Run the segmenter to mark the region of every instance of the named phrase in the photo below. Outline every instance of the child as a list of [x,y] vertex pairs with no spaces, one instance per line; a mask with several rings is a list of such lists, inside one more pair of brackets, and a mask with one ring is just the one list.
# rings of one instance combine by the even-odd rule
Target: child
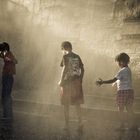
[[131,71],[129,67],[128,68],[128,64],[130,61],[130,57],[125,53],[121,53],[115,57],[115,62],[116,60],[120,68],[120,70],[113,79],[108,80],[104,81],[105,80],[100,79],[97,81],[96,82],[97,85],[108,84],[110,84],[116,82],[117,84],[117,97],[116,99],[118,107],[120,114],[120,116],[121,126],[119,127],[123,128],[124,126],[124,109],[126,106],[126,111],[127,109],[129,119],[128,120],[129,123],[134,123],[132,122],[133,108],[134,93],[133,91],[132,84]]
[[11,94],[14,81],[14,76],[16,73],[16,69],[15,65],[17,64],[17,61],[13,54],[10,50],[10,47],[8,43],[4,42],[3,43],[4,49],[2,52],[1,50],[0,57],[3,59],[4,63],[2,74],[2,95],[1,100],[2,98],[3,115],[4,118],[12,120],[13,118],[12,103],[12,99]]
[[79,129],[83,128],[82,127],[81,110],[80,104],[82,104],[84,103],[82,85],[82,81],[84,73],[84,69],[83,64],[80,57],[76,54],[72,52],[72,46],[70,42],[66,41],[62,43],[61,48],[64,54],[63,57],[61,64],[61,67],[63,67],[61,77],[59,84],[61,88],[62,93],[61,96],[61,104],[64,105],[64,109],[65,121],[66,125],[65,129],[68,129],[69,127],[69,106],[71,105],[75,105],[78,117],[79,125]]

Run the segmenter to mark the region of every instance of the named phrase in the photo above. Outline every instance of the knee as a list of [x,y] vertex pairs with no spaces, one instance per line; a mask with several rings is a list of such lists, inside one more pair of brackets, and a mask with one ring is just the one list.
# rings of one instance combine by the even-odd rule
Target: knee
[[123,112],[124,110],[124,106],[118,106],[118,108],[119,112]]
[[126,109],[129,114],[133,114],[134,113],[133,110],[132,106],[126,106]]

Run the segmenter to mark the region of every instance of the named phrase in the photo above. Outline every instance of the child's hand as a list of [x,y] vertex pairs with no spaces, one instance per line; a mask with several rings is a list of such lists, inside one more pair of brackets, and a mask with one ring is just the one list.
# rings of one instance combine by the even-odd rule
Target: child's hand
[[101,86],[103,83],[103,81],[100,77],[99,80],[96,81],[96,85],[99,86]]
[[61,79],[58,83],[59,87],[60,86],[62,82],[61,83]]
[[11,61],[12,60],[8,57],[5,57],[6,62],[7,61]]
[[58,83],[58,84],[61,88],[63,86],[63,82],[60,80]]

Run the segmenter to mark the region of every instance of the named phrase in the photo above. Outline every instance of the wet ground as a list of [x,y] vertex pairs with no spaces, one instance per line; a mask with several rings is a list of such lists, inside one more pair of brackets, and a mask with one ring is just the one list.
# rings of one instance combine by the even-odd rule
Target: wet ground
[[[139,131],[133,130],[129,130],[127,124],[126,125],[124,130],[118,130],[120,123],[119,125],[118,113],[115,106],[112,105],[113,100],[111,99],[104,102],[100,99],[96,100],[92,97],[87,97],[89,102],[91,98],[93,106],[86,104],[82,106],[83,126],[83,131],[78,131],[77,119],[74,106],[70,108],[70,127],[69,131],[64,131],[64,122],[63,107],[59,104],[54,101],[50,103],[46,101],[46,98],[44,98],[45,102],[36,98],[40,101],[31,100],[29,95],[25,96],[27,93],[20,92],[17,94],[15,94],[13,102],[14,118],[13,124],[9,126],[9,123],[5,122],[5,120],[0,120],[0,140],[140,140],[140,128],[138,129]],[[140,127],[140,116],[139,107],[135,108],[136,113],[135,116],[138,127]],[[0,118],[2,113],[0,109]],[[28,99],[24,98],[28,96]],[[52,99],[51,97],[47,99]],[[0,108],[1,110],[1,103]]]
[[[91,114],[88,110],[83,118],[83,131],[78,131],[77,128],[78,128],[76,118],[75,116],[71,116],[70,123],[70,127],[69,132],[63,129],[64,125],[64,119],[63,114],[55,113],[56,112],[49,114],[44,115],[34,114],[24,112],[20,112],[16,111],[18,112],[14,112],[14,119],[13,126],[10,126],[11,129],[5,130],[1,129],[1,139],[0,140],[139,140],[140,138],[139,131],[128,130],[127,127],[125,130],[121,130],[121,131],[117,129],[119,127],[119,123],[117,120],[109,118],[106,115],[97,113],[98,114]],[[1,128],[3,127],[2,119],[1,121]]]

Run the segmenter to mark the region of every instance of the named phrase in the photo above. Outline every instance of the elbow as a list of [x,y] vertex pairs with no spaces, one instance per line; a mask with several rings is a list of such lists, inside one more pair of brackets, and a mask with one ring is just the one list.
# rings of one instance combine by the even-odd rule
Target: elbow
[[16,59],[12,62],[14,62],[14,64],[18,64],[18,61]]

